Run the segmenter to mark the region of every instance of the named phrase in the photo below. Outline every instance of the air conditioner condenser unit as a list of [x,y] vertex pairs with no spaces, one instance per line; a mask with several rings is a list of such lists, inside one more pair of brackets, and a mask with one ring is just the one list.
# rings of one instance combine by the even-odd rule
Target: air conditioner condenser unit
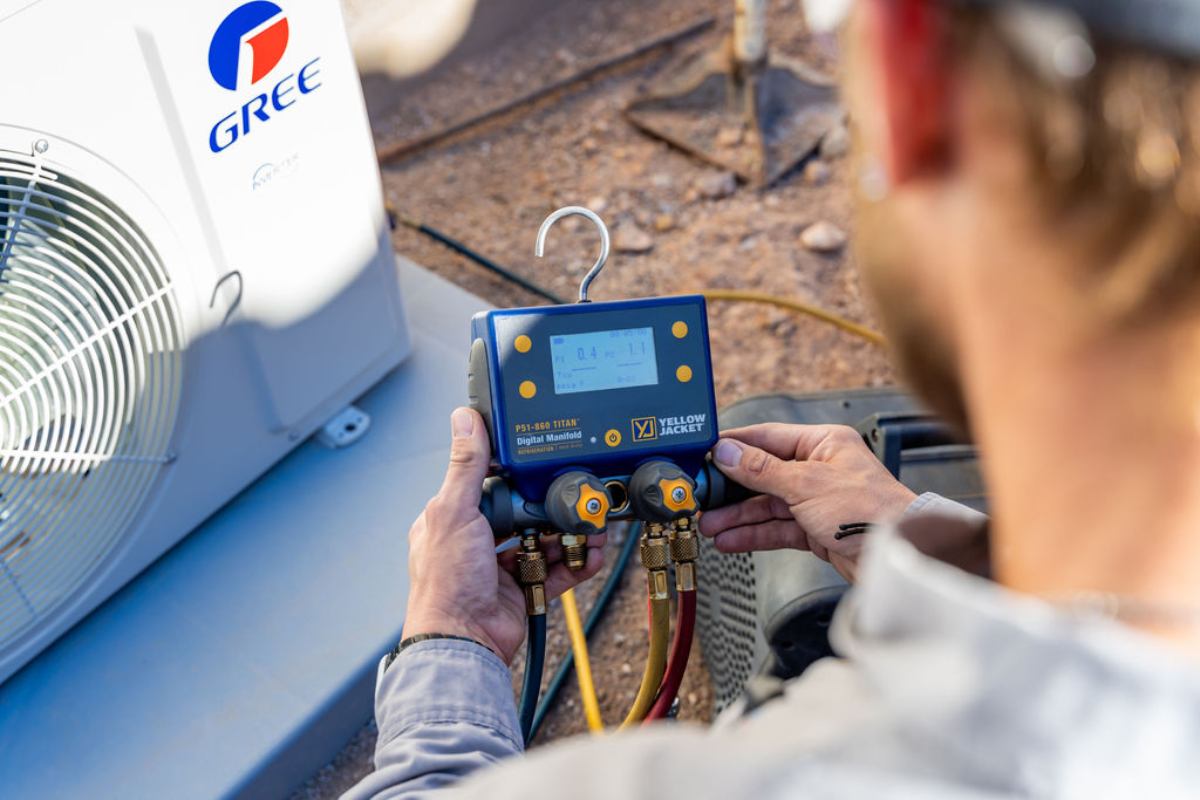
[[8,677],[406,357],[409,344],[369,127],[337,0],[191,0],[185,4],[131,0],[0,0],[0,72],[6,76],[0,126],[0,682]]

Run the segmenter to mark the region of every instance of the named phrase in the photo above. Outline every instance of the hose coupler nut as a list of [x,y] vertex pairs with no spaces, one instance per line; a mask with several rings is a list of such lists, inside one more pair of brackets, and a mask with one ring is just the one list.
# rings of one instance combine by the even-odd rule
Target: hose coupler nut
[[690,528],[677,528],[671,531],[669,541],[669,547],[671,559],[678,564],[689,562],[695,562],[699,557],[699,540],[694,529]]
[[581,571],[586,567],[588,554],[587,549],[587,536],[581,534],[565,533],[560,535],[560,542],[563,552],[563,560],[567,568],[573,572]]
[[522,540],[522,549],[517,555],[517,582],[522,586],[525,595],[527,616],[546,615],[547,607],[545,585],[548,570],[544,554],[540,550],[537,536],[524,536]]
[[678,591],[696,591],[696,562],[699,557],[699,541],[695,527],[691,518],[683,518],[676,521],[669,532],[669,547],[671,559],[675,562],[676,587]]
[[667,585],[668,541],[665,535],[665,526],[659,523],[646,523],[646,532],[640,539],[640,556],[642,564],[647,571],[648,587],[648,594],[651,599],[667,599],[669,595]]
[[660,535],[644,535],[640,543],[640,556],[642,564],[647,570],[666,570],[668,562],[668,543],[666,538]]

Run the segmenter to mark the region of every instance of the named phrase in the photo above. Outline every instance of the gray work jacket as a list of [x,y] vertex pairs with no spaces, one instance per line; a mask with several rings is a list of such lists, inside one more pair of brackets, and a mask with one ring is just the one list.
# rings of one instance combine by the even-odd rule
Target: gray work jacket
[[939,515],[911,515],[897,528],[872,532],[855,587],[836,613],[830,638],[840,659],[824,659],[788,685],[783,696],[742,717],[724,716],[711,728],[672,723],[601,737],[579,736],[517,758],[522,751],[509,671],[497,657],[477,644],[431,640],[409,647],[378,680],[375,706],[379,733],[374,771],[344,796],[349,799],[418,797],[454,784],[451,796],[486,800],[546,798],[888,798],[1139,798],[1200,798],[1200,667],[1174,651],[1118,623],[1016,594],[916,549],[940,550],[941,557],[981,563],[979,548],[942,546],[974,521],[968,512],[936,496],[922,496],[914,506]]

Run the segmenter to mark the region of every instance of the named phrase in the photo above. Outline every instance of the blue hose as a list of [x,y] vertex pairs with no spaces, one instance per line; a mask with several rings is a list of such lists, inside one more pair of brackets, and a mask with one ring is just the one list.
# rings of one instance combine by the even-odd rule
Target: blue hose
[[[583,626],[584,636],[589,639],[602,617],[621,583],[624,572],[637,546],[640,534],[640,523],[634,523],[628,530],[620,552],[600,592],[590,610]],[[531,726],[524,740],[527,746],[536,735],[574,665],[574,654],[569,650],[551,680],[532,718]],[[526,697],[523,690],[522,701]],[[522,722],[523,734],[525,728]]]
[[528,745],[533,735],[534,717],[544,670],[547,623],[545,613],[528,616],[528,630],[525,669],[519,711],[520,726],[524,743]]

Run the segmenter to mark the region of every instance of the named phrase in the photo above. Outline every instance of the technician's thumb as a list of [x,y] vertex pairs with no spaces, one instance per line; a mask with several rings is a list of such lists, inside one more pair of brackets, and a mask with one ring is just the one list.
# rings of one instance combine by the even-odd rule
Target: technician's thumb
[[795,462],[784,461],[766,451],[739,441],[725,438],[719,441],[713,450],[713,461],[728,478],[755,493],[772,495],[785,498],[795,494]]
[[448,469],[440,494],[443,499],[472,512],[476,510],[480,501],[482,483],[488,471],[490,456],[489,440],[482,417],[472,409],[459,407],[451,415],[452,442]]

